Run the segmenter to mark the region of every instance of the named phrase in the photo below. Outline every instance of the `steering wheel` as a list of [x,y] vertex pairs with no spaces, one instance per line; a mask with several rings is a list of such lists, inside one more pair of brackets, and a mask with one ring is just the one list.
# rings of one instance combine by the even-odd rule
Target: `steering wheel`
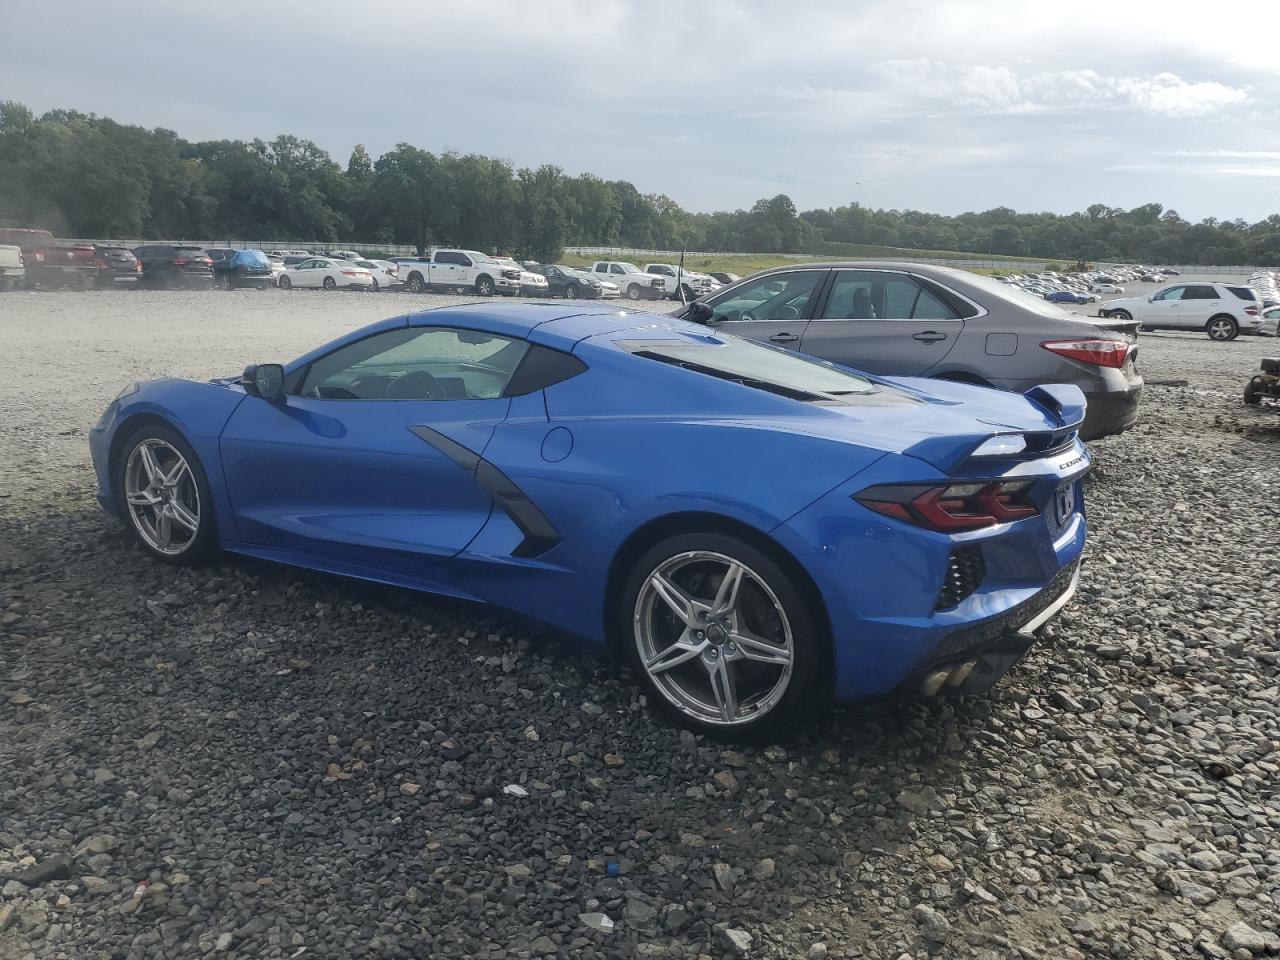
[[754,321],[754,317],[749,311],[742,311],[733,319],[749,322]]
[[446,394],[440,382],[428,371],[418,370],[404,374],[391,383],[385,393],[385,399],[428,400],[439,400],[446,399]]

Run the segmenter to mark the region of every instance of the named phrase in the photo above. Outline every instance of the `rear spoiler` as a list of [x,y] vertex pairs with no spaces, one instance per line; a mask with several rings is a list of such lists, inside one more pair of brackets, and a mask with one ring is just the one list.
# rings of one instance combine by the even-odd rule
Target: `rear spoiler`
[[1107,316],[1099,316],[1087,318],[1093,325],[1106,332],[1120,334],[1131,343],[1137,343],[1140,326],[1140,322],[1136,320],[1120,320]]
[[[1029,402],[1055,422],[1055,426],[1029,430],[1007,429],[972,434],[931,437],[920,441],[903,451],[907,455],[920,459],[948,473],[972,457],[987,443],[1002,437],[1021,437],[1025,443],[1025,449],[1002,459],[1024,459],[1037,457],[1068,442],[1078,430],[1084,419],[1087,403],[1084,393],[1074,384],[1042,384],[1027,391],[1024,395]],[[996,453],[991,459],[1001,458]]]

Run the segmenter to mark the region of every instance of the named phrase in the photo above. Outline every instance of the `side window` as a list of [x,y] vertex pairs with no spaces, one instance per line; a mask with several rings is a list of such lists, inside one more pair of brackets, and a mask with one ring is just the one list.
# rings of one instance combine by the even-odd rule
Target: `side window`
[[1193,285],[1185,288],[1183,295],[1183,300],[1214,300],[1219,299],[1218,294],[1214,287],[1207,285]]
[[1153,300],[1158,301],[1176,301],[1184,298],[1184,292],[1186,288],[1181,286],[1175,286],[1156,294]]
[[320,399],[367,400],[445,400],[490,399],[502,396],[530,345],[524,341],[483,332],[440,327],[412,327],[383,332],[345,346],[312,363],[298,391],[303,396]]
[[867,271],[842,271],[838,273],[822,314],[823,319],[846,319],[934,320],[957,319],[957,314],[951,307],[914,278],[903,274],[871,270]]
[[470,267],[474,265],[471,258],[463,254],[455,254],[455,261],[459,266]]
[[621,275],[625,272],[621,266],[617,264],[612,264],[610,268],[610,273]]
[[746,321],[783,321],[808,317],[812,299],[827,273],[822,270],[799,270],[766,275],[743,284],[734,290],[708,301],[713,310],[712,319],[723,322]]

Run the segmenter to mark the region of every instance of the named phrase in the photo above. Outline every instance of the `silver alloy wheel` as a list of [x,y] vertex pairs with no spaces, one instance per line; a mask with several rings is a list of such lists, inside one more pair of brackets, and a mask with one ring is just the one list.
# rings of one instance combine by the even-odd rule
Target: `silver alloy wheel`
[[1209,330],[1209,334],[1212,339],[1221,341],[1230,339],[1233,325],[1231,320],[1223,319],[1219,319],[1210,324]]
[[648,575],[639,593],[634,612],[634,637],[641,663],[657,690],[680,712],[705,724],[725,727],[738,726],[760,719],[779,703],[789,687],[794,663],[794,647],[789,620],[775,593],[757,573],[731,556],[709,551],[692,551],[669,557]]
[[181,453],[164,440],[149,438],[138,443],[130,453],[124,472],[125,497],[132,523],[147,544],[160,553],[172,556],[180,555],[193,544],[199,530],[201,505],[198,487],[189,465]]

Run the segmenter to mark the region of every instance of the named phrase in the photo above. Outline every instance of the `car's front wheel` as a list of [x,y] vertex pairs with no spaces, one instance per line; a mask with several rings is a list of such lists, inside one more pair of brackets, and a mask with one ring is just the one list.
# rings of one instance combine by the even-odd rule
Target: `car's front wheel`
[[1227,316],[1216,316],[1209,321],[1206,328],[1209,338],[1215,341],[1223,342],[1235,339],[1239,332],[1239,328],[1234,318]]
[[763,736],[793,722],[819,699],[818,676],[824,642],[800,584],[767,554],[743,540],[719,533],[676,535],[652,546],[636,562],[621,595],[619,631],[634,666],[651,696],[665,712],[686,726],[715,735],[744,738]]
[[292,285],[291,280],[288,276],[282,275],[277,282],[277,288],[284,290],[290,290]]
[[1124,322],[1128,322],[1132,320],[1132,315],[1123,309],[1118,309],[1110,312],[1106,315],[1108,318]]
[[564,288],[564,297],[568,299],[578,299],[579,293],[577,285],[572,283]]
[[115,477],[121,511],[135,539],[152,556],[172,564],[190,564],[207,557],[214,547],[216,537],[212,514],[212,495],[203,469],[193,449],[177,431],[168,427],[155,424],[142,427],[127,439],[118,458]]

